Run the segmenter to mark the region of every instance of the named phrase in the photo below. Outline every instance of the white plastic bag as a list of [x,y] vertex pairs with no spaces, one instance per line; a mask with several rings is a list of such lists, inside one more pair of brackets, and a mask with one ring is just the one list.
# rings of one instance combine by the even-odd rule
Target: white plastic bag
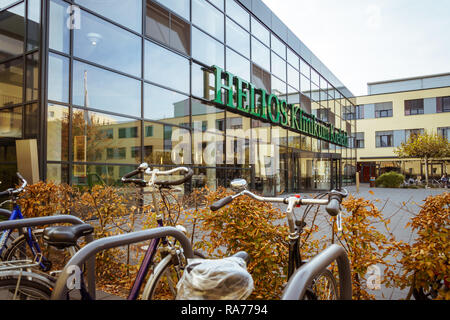
[[189,259],[182,277],[177,285],[178,292],[176,300],[238,300],[247,298],[254,289],[253,279],[246,269],[246,263],[242,258],[236,257],[229,257],[221,259]]

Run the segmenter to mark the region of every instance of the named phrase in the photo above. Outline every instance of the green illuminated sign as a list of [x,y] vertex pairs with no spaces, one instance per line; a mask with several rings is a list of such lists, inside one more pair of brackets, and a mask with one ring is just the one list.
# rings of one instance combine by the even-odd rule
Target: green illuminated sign
[[223,106],[232,111],[250,115],[251,116],[286,128],[293,131],[309,135],[328,142],[341,146],[348,147],[348,137],[345,131],[335,128],[332,124],[325,122],[302,110],[299,105],[288,104],[286,100],[280,98],[274,94],[269,94],[266,90],[257,88],[252,84],[216,66],[213,66],[215,78],[215,98],[211,101],[217,104]]

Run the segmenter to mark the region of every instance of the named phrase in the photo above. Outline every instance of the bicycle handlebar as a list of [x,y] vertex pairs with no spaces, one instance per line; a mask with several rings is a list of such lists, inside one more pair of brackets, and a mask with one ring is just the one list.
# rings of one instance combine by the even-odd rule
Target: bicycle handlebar
[[19,179],[22,183],[22,184],[19,188],[15,189],[14,188],[10,188],[2,192],[0,192],[0,196],[10,196],[18,194],[22,192],[24,192],[23,191],[27,185],[27,182],[19,172],[16,172],[16,174]]
[[334,216],[338,215],[340,211],[340,205],[342,201],[342,199],[346,197],[348,195],[348,191],[344,189],[345,192],[340,192],[336,190],[332,190],[329,194],[329,201],[327,205],[326,210],[329,215]]
[[333,216],[337,215],[340,210],[340,204],[344,198],[348,195],[348,191],[344,189],[344,192],[333,190],[329,193],[329,199],[304,199],[294,196],[282,198],[276,197],[265,197],[259,196],[247,190],[245,190],[237,194],[228,196],[217,201],[213,203],[210,207],[211,211],[216,211],[228,204],[235,198],[242,195],[247,195],[259,201],[272,202],[283,203],[288,204],[292,201],[294,201],[294,205],[327,205],[326,209],[327,213]]
[[[157,170],[156,175],[169,175],[178,171],[183,171],[187,173],[181,178],[177,180],[169,181],[171,180],[154,181],[153,183],[164,187],[171,186],[180,185],[184,183],[190,179],[193,176],[194,172],[191,168],[182,167],[178,167],[173,169],[165,171],[158,171]],[[149,172],[152,173],[152,171]],[[153,179],[153,174],[152,177]]]
[[[191,168],[181,167],[177,167],[169,170],[163,171],[156,169],[150,170],[147,163],[142,163],[137,169],[124,175],[121,180],[124,183],[135,183],[139,185],[144,187],[148,185],[152,185],[155,184],[164,187],[179,185],[183,184],[187,181],[192,177],[194,173]],[[169,175],[179,171],[183,171],[187,173],[180,179],[171,181],[169,180],[155,181],[157,175]],[[130,178],[140,173],[144,173],[151,176],[149,183],[143,179]]]
[[210,208],[212,211],[216,211],[223,207],[231,202],[232,202],[233,198],[231,195],[217,201],[210,206]]

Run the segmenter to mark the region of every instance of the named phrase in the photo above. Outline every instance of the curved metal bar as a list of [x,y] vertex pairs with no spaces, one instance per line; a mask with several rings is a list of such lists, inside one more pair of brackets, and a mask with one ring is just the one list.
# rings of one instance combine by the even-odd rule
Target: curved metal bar
[[74,270],[80,270],[83,263],[90,258],[94,258],[97,253],[101,251],[121,246],[153,239],[156,238],[171,236],[179,241],[184,251],[184,255],[189,259],[194,257],[193,250],[190,241],[183,232],[173,227],[160,227],[152,229],[144,230],[98,239],[88,244],[77,252],[69,261],[59,276],[52,295],[52,300],[59,300],[64,299],[67,291],[67,285],[69,277],[73,276]]
[[77,217],[70,215],[56,215],[52,216],[29,218],[7,221],[0,222],[0,231],[7,229],[14,229],[24,227],[30,227],[46,225],[60,223],[82,224],[86,223]]
[[339,285],[340,291],[339,300],[351,300],[352,296],[351,273],[349,260],[345,251],[342,247],[336,244],[333,244],[313,258],[296,271],[288,283],[282,295],[282,300],[300,300],[304,297],[306,290],[311,284],[316,275],[324,269],[335,260],[337,261],[339,274]]
[[[69,223],[74,225],[79,224],[84,224],[85,222],[77,217],[70,215],[56,215],[52,216],[29,218],[15,220],[11,220],[0,222],[0,231],[7,229],[13,229],[27,227],[31,227],[47,225],[55,224],[60,223]],[[93,297],[95,297],[95,257],[88,260],[87,263],[87,276],[88,288],[89,294]],[[92,234],[85,236],[86,242],[89,243],[93,241],[94,239]]]
[[9,210],[4,209],[0,208],[0,216],[5,217],[3,218],[9,219],[11,214],[11,211]]

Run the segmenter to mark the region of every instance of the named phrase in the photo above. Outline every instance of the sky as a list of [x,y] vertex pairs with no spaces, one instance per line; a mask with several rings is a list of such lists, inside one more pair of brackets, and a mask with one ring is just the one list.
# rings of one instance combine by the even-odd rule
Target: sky
[[331,71],[345,85],[357,96],[367,94],[367,83],[378,81],[450,72],[450,0],[262,0],[285,24]]

